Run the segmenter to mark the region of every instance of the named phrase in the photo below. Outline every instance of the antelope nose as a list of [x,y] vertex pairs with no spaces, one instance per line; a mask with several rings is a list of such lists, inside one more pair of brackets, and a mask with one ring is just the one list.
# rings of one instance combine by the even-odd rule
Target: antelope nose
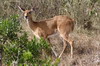
[[26,19],[28,16],[25,16]]

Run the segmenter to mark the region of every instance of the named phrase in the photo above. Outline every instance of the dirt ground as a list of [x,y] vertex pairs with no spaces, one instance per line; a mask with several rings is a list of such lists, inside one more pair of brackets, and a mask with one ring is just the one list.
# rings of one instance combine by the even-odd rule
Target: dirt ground
[[[100,66],[100,35],[87,36],[86,34],[77,34],[73,33],[71,36],[74,40],[74,54],[72,59],[70,56],[70,47],[71,46],[67,45],[66,49],[61,58],[61,60],[59,64],[59,66]],[[59,55],[62,49],[63,45],[61,40],[57,35],[53,37],[52,37],[51,41],[53,45],[55,48],[55,50],[57,53]]]
[[[100,37],[99,33],[98,35],[94,34],[96,35],[88,35],[84,33],[79,33],[73,32],[72,34],[71,32],[70,39],[71,37],[74,41],[74,51],[73,51],[74,53],[73,58],[71,58],[70,53],[70,45],[68,44],[65,51],[64,52],[61,58],[60,62],[58,66],[100,66]],[[50,41],[52,44],[52,46],[57,55],[59,55],[61,53],[63,45],[63,41],[62,43],[60,36],[59,38],[59,34],[56,34],[50,37]],[[28,33],[30,37],[28,38],[32,38],[33,35],[32,34],[30,28],[26,25],[28,24],[24,24],[21,26],[27,26],[23,28],[28,31],[25,32],[29,32]]]

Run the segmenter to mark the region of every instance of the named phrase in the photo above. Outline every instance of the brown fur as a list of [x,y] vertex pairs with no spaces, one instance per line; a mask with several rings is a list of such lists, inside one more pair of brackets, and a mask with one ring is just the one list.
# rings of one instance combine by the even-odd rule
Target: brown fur
[[[23,10],[24,16],[27,17],[27,19],[26,17],[29,26],[33,31],[34,35],[35,35],[39,38],[40,37],[44,37],[42,38],[47,39],[48,36],[53,34],[54,33],[56,32],[54,31],[58,31],[60,35],[63,39],[63,43],[64,43],[63,49],[60,55],[59,56],[60,58],[63,53],[67,44],[66,45],[66,41],[69,42],[69,43],[71,47],[71,57],[73,54],[73,47],[72,43],[73,45],[73,40],[69,39],[68,36],[71,31],[73,31],[74,27],[74,22],[70,17],[63,15],[56,16],[52,18],[45,20],[41,20],[43,21],[36,22],[32,20],[32,16],[30,12],[32,11],[30,10],[24,10],[26,11]],[[18,7],[21,9],[22,11],[22,8]]]

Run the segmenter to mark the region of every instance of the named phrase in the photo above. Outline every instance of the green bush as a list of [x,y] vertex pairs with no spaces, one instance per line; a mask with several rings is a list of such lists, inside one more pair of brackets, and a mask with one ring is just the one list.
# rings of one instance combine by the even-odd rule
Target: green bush
[[34,66],[43,65],[47,66],[51,66],[51,62],[54,60],[51,61],[51,58],[48,56],[47,56],[44,58],[41,57],[42,53],[42,50],[46,50],[45,52],[46,54],[46,51],[50,51],[50,47],[48,43],[49,42],[47,42],[42,38],[39,40],[38,41],[35,37],[30,41],[29,42],[28,37],[26,32],[22,31],[22,29],[18,20],[18,16],[16,15],[12,16],[11,17],[0,21],[0,41],[2,46],[0,48],[3,48],[3,64],[10,66],[11,66],[11,65],[14,61],[16,62],[18,66],[24,66],[22,65],[26,66],[30,66],[30,65]]
[[12,16],[11,17],[4,20],[1,20],[0,25],[0,35],[4,40],[5,38],[8,39],[13,40],[17,38],[17,34],[16,33],[20,31],[21,27],[19,26],[20,24],[17,18],[19,17],[16,15]]

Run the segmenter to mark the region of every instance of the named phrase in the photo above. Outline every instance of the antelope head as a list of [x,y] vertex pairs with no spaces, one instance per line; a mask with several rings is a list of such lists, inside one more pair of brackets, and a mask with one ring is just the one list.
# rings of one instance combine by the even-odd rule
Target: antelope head
[[35,8],[33,8],[29,10],[25,10],[25,9],[20,7],[20,6],[17,7],[23,12],[25,20],[26,19],[28,19],[33,16],[31,15],[34,9]]

